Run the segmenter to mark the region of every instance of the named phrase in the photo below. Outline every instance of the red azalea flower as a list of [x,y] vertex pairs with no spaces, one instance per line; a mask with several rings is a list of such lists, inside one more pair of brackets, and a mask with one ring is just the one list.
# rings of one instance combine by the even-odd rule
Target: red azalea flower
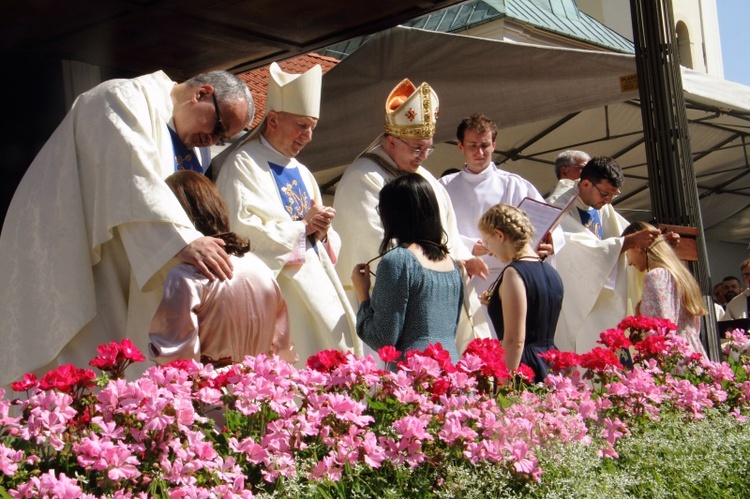
[[39,385],[37,377],[34,373],[28,373],[23,376],[21,380],[11,383],[11,387],[13,391],[20,392],[26,391]]
[[499,340],[495,339],[473,339],[467,346],[464,355],[468,353],[476,355],[483,359],[490,356],[495,357],[502,357],[505,353]]
[[143,362],[145,358],[141,351],[134,345],[130,339],[126,338],[120,342],[120,350],[125,359],[129,361],[134,363]]
[[653,334],[648,336],[641,341],[635,344],[634,347],[643,357],[648,357],[657,356],[665,354],[667,350],[666,339],[664,335],[660,334]]
[[402,352],[398,351],[393,345],[387,345],[382,347],[378,350],[378,354],[380,359],[385,362],[391,362],[395,361],[401,357]]
[[40,388],[44,390],[56,389],[67,394],[77,387],[88,388],[93,387],[93,382],[95,375],[93,371],[86,369],[80,369],[71,364],[66,364],[48,372],[42,379],[40,383]]
[[611,350],[628,349],[632,344],[629,338],[625,335],[625,331],[621,329],[608,329],[600,334],[600,339],[597,343],[603,344]]
[[306,363],[306,366],[317,371],[326,373],[347,362],[346,354],[340,351],[333,349],[321,351],[309,357]]
[[437,397],[446,393],[450,387],[450,383],[447,379],[443,378],[438,378],[432,385],[430,389],[431,393],[435,396],[433,398]]
[[456,372],[456,369],[452,362],[449,352],[443,349],[442,344],[438,342],[439,343],[428,345],[426,349],[424,350],[423,355],[432,358],[437,361],[443,371],[447,373]]
[[587,353],[580,355],[581,366],[592,371],[602,371],[608,367],[613,366],[619,369],[623,368],[616,354],[608,349],[597,347]]
[[113,368],[117,364],[120,347],[116,342],[111,342],[108,344],[102,344],[97,347],[97,351],[99,355],[90,361],[89,365],[97,368],[103,371],[107,371]]
[[505,363],[505,351],[502,347],[501,343],[496,339],[474,339],[469,344],[464,352],[464,355],[471,354],[480,358],[484,364],[481,369],[481,373],[486,376],[493,376],[499,380],[508,379],[510,376]]
[[667,319],[641,316],[629,316],[624,319],[618,324],[617,329],[627,330],[629,329],[643,332],[663,330],[675,331],[678,329],[676,325]]
[[700,353],[696,353],[698,352],[691,354],[688,358],[689,361],[698,362],[703,358],[703,355]]
[[108,372],[114,377],[120,377],[126,368],[132,363],[141,362],[145,360],[144,356],[135,346],[132,341],[126,338],[119,343],[112,342],[98,346],[97,349],[99,355],[90,361],[89,365],[97,368],[104,372]]
[[86,406],[77,416],[68,421],[68,427],[75,426],[83,426],[89,424],[91,420],[90,406]]
[[528,383],[533,383],[535,378],[535,374],[532,368],[522,363],[521,362],[518,369],[514,371],[516,374],[520,375],[521,379],[522,379]]
[[573,352],[556,350],[548,350],[548,351],[537,355],[541,358],[548,364],[551,370],[556,371],[565,371],[574,367],[581,365],[581,360],[579,355]]
[[232,370],[226,370],[214,376],[214,378],[210,379],[209,385],[211,388],[220,389],[227,385],[229,376],[235,374]]

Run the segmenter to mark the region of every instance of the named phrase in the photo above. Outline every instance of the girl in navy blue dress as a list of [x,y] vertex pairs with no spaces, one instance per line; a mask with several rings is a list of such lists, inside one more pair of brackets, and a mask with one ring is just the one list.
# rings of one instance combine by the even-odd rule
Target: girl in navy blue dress
[[547,376],[547,365],[537,355],[555,348],[554,337],[563,299],[563,284],[558,272],[539,258],[530,245],[534,229],[523,211],[511,205],[499,204],[489,209],[481,218],[478,224],[484,246],[493,256],[508,264],[496,281],[481,297],[488,308],[489,315],[504,349],[506,365],[509,370],[517,369],[521,363],[531,367],[535,374],[534,382],[541,382]]

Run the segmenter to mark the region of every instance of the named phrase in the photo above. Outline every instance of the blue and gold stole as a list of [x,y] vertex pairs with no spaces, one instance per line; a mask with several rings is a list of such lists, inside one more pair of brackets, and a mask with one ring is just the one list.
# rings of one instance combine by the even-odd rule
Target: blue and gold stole
[[577,208],[580,216],[581,222],[584,226],[600,239],[604,238],[602,225],[598,210],[592,208],[587,211]]
[[277,185],[284,209],[295,222],[303,219],[307,213],[310,207],[310,197],[303,182],[298,168],[285,168],[284,166],[269,162],[269,165]]
[[186,170],[192,170],[203,174],[204,172],[203,168],[200,163],[198,156],[194,150],[187,148],[173,129],[167,125],[172,141],[174,155],[175,171]]

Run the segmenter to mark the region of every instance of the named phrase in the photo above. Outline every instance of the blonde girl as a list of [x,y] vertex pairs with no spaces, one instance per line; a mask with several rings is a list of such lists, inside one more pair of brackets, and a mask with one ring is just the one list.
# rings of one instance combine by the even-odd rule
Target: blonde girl
[[[705,351],[700,341],[700,316],[707,314],[698,284],[686,266],[678,257],[663,235],[658,235],[648,248],[632,248],[626,251],[629,264],[635,266],[638,270],[648,272],[644,277],[642,298],[635,311],[641,315],[669,319],[678,326],[680,334],[687,339],[695,352],[705,355]],[[634,222],[623,231],[623,237],[644,229],[656,230],[653,226],[644,222]]]
[[563,286],[561,278],[555,269],[541,261],[530,245],[534,230],[524,212],[511,205],[499,204],[489,209],[480,219],[478,227],[482,236],[482,243],[489,253],[508,265],[489,289],[482,297],[499,338],[506,352],[506,364],[509,370],[516,369],[522,362],[535,371],[535,382],[541,382],[547,375],[547,366],[537,355],[555,348],[554,335],[561,308],[563,296]]

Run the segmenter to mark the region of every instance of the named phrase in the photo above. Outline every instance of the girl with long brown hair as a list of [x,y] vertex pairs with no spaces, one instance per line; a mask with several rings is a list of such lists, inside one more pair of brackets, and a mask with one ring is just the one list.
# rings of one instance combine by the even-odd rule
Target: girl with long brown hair
[[183,263],[173,268],[166,278],[161,303],[151,323],[149,334],[149,355],[158,365],[179,359],[191,359],[220,366],[240,362],[246,355],[277,354],[283,359],[292,362],[297,360],[290,337],[286,304],[271,271],[260,259],[250,252],[250,243],[230,231],[226,206],[217,189],[210,180],[197,172],[185,170],[173,174],[165,180],[197,229],[205,235],[222,239],[233,264],[234,271],[231,279],[210,281],[192,265]]

